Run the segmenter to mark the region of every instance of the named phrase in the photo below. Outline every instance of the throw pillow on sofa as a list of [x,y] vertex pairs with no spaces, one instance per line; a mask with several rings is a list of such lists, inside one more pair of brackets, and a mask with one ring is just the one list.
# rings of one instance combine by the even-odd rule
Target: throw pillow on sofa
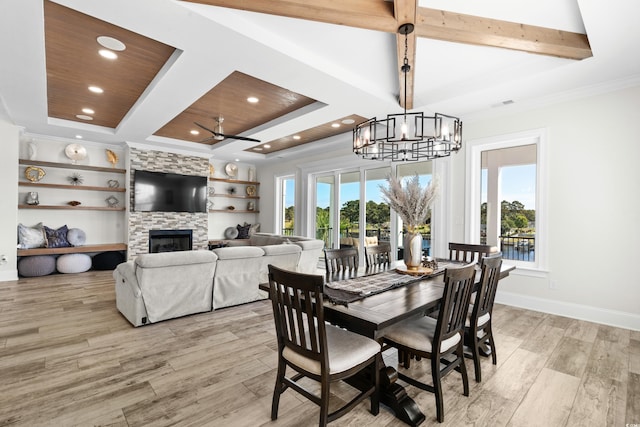
[[238,224],[237,226],[238,234],[237,239],[248,239],[249,237],[249,231],[251,226],[250,224],[246,225],[242,225]]
[[27,227],[22,224],[18,224],[18,247],[21,249],[27,249],[45,247],[45,236],[42,221],[36,225],[32,227]]
[[57,229],[52,229],[46,226],[44,228],[46,239],[46,247],[51,248],[68,247],[72,246],[67,239],[68,227],[65,225]]

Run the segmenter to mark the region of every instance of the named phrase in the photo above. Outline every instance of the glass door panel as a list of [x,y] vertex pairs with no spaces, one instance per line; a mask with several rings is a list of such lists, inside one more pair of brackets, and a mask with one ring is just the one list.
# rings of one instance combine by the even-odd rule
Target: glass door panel
[[340,247],[349,246],[359,246],[358,241],[360,237],[360,172],[352,172],[342,173],[339,175],[340,185],[339,201],[340,211]]
[[[403,178],[410,178],[418,174],[421,187],[427,186],[432,181],[433,166],[431,161],[426,161],[424,162],[420,162],[401,164],[397,166],[397,176]],[[431,241],[432,237],[431,228],[431,216],[427,220],[427,224],[421,227],[420,231],[423,237],[423,255],[431,255]],[[398,260],[403,258],[403,225],[401,220],[398,216],[397,223]]]
[[384,167],[384,168],[365,170],[365,235],[368,237],[376,237],[379,243],[384,242],[391,243],[390,226],[391,218],[389,205],[382,200],[380,185],[386,186],[386,177],[391,171],[390,167]]
[[315,223],[315,237],[324,241],[326,248],[333,248],[334,240],[333,231],[335,228],[335,220],[336,216],[334,199],[335,197],[335,179],[334,175],[316,176],[316,180]]

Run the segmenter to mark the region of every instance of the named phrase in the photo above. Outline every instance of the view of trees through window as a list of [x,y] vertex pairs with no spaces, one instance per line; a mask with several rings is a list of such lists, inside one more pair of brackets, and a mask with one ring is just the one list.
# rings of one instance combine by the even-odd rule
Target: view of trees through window
[[536,231],[536,145],[522,146],[485,151],[482,158],[481,197],[480,221],[481,227],[481,242],[499,246],[505,258],[526,261],[535,261]]

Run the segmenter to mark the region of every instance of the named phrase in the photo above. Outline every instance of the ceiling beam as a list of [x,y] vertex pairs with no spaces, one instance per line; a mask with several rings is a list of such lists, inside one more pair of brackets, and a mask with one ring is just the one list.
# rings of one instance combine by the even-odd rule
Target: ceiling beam
[[451,42],[503,48],[550,56],[579,60],[587,58],[593,55],[586,35],[582,34],[486,18],[421,7],[417,11],[417,21],[416,30],[417,36]]
[[338,1],[316,0],[182,0],[189,2],[274,15],[367,29],[395,33],[397,29],[397,25],[393,12],[393,3],[382,0],[344,0]]
[[[417,0],[396,0],[392,3],[384,0],[246,0],[182,0],[190,2],[321,22],[395,33],[400,24],[410,22],[416,25],[416,36],[458,43],[505,48],[538,54],[578,60],[587,58],[593,55],[586,35],[553,29],[421,7],[416,6]],[[409,4],[413,2],[416,13],[414,20],[402,21],[400,19],[410,19],[412,14]]]
[[[403,34],[398,33],[396,28],[396,41],[397,65],[399,88],[399,103],[401,107],[408,109],[413,109],[414,89],[415,62],[416,42],[416,30],[406,36]],[[415,0],[394,0],[394,13],[398,26],[408,23],[415,25],[417,6]],[[404,64],[405,47],[410,69],[406,74],[406,94],[405,91],[405,74],[401,69]],[[405,39],[407,43],[405,46]]]

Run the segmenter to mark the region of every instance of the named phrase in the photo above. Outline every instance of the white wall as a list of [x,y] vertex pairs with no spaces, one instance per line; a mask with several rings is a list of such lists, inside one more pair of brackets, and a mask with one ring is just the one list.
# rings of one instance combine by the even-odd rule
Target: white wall
[[[0,118],[0,140],[2,144],[2,155],[0,155],[0,178],[2,193],[0,200],[0,281],[17,280],[17,258],[16,253],[18,213],[16,195],[18,190],[17,186],[18,164],[18,152],[19,128],[5,121]],[[1,261],[2,256],[6,256],[7,262]]]
[[[465,122],[465,141],[546,127],[548,139],[548,172],[549,192],[547,202],[549,217],[549,272],[541,278],[515,274],[501,283],[498,301],[640,330],[640,277],[635,270],[640,238],[640,198],[637,193],[640,182],[640,145],[638,141],[640,128],[640,86],[565,103],[532,111],[479,122]],[[453,168],[455,201],[452,214],[456,217],[464,217],[465,157],[460,155],[453,158]],[[464,227],[453,229],[452,239],[464,239]],[[555,281],[558,289],[550,289],[549,280]]]
[[[564,103],[532,111],[479,122],[465,122],[464,140],[471,140],[543,128],[547,128],[549,189],[547,204],[549,215],[549,271],[534,277],[517,271],[501,283],[498,298],[501,302],[547,312],[640,330],[640,275],[635,272],[635,259],[640,253],[637,247],[640,240],[640,168],[637,164],[640,160],[640,86],[620,91]],[[334,145],[323,155],[294,160],[282,159],[279,163],[260,167],[261,193],[261,212],[259,218],[265,231],[274,231],[275,175],[299,173],[301,166],[325,162],[325,170],[332,170],[349,160],[355,165],[358,160],[350,151],[351,141],[346,135],[338,146]],[[451,241],[465,241],[465,155],[463,151],[451,157]],[[549,280],[555,280],[558,289],[550,289]],[[298,198],[297,203],[307,202]]]

